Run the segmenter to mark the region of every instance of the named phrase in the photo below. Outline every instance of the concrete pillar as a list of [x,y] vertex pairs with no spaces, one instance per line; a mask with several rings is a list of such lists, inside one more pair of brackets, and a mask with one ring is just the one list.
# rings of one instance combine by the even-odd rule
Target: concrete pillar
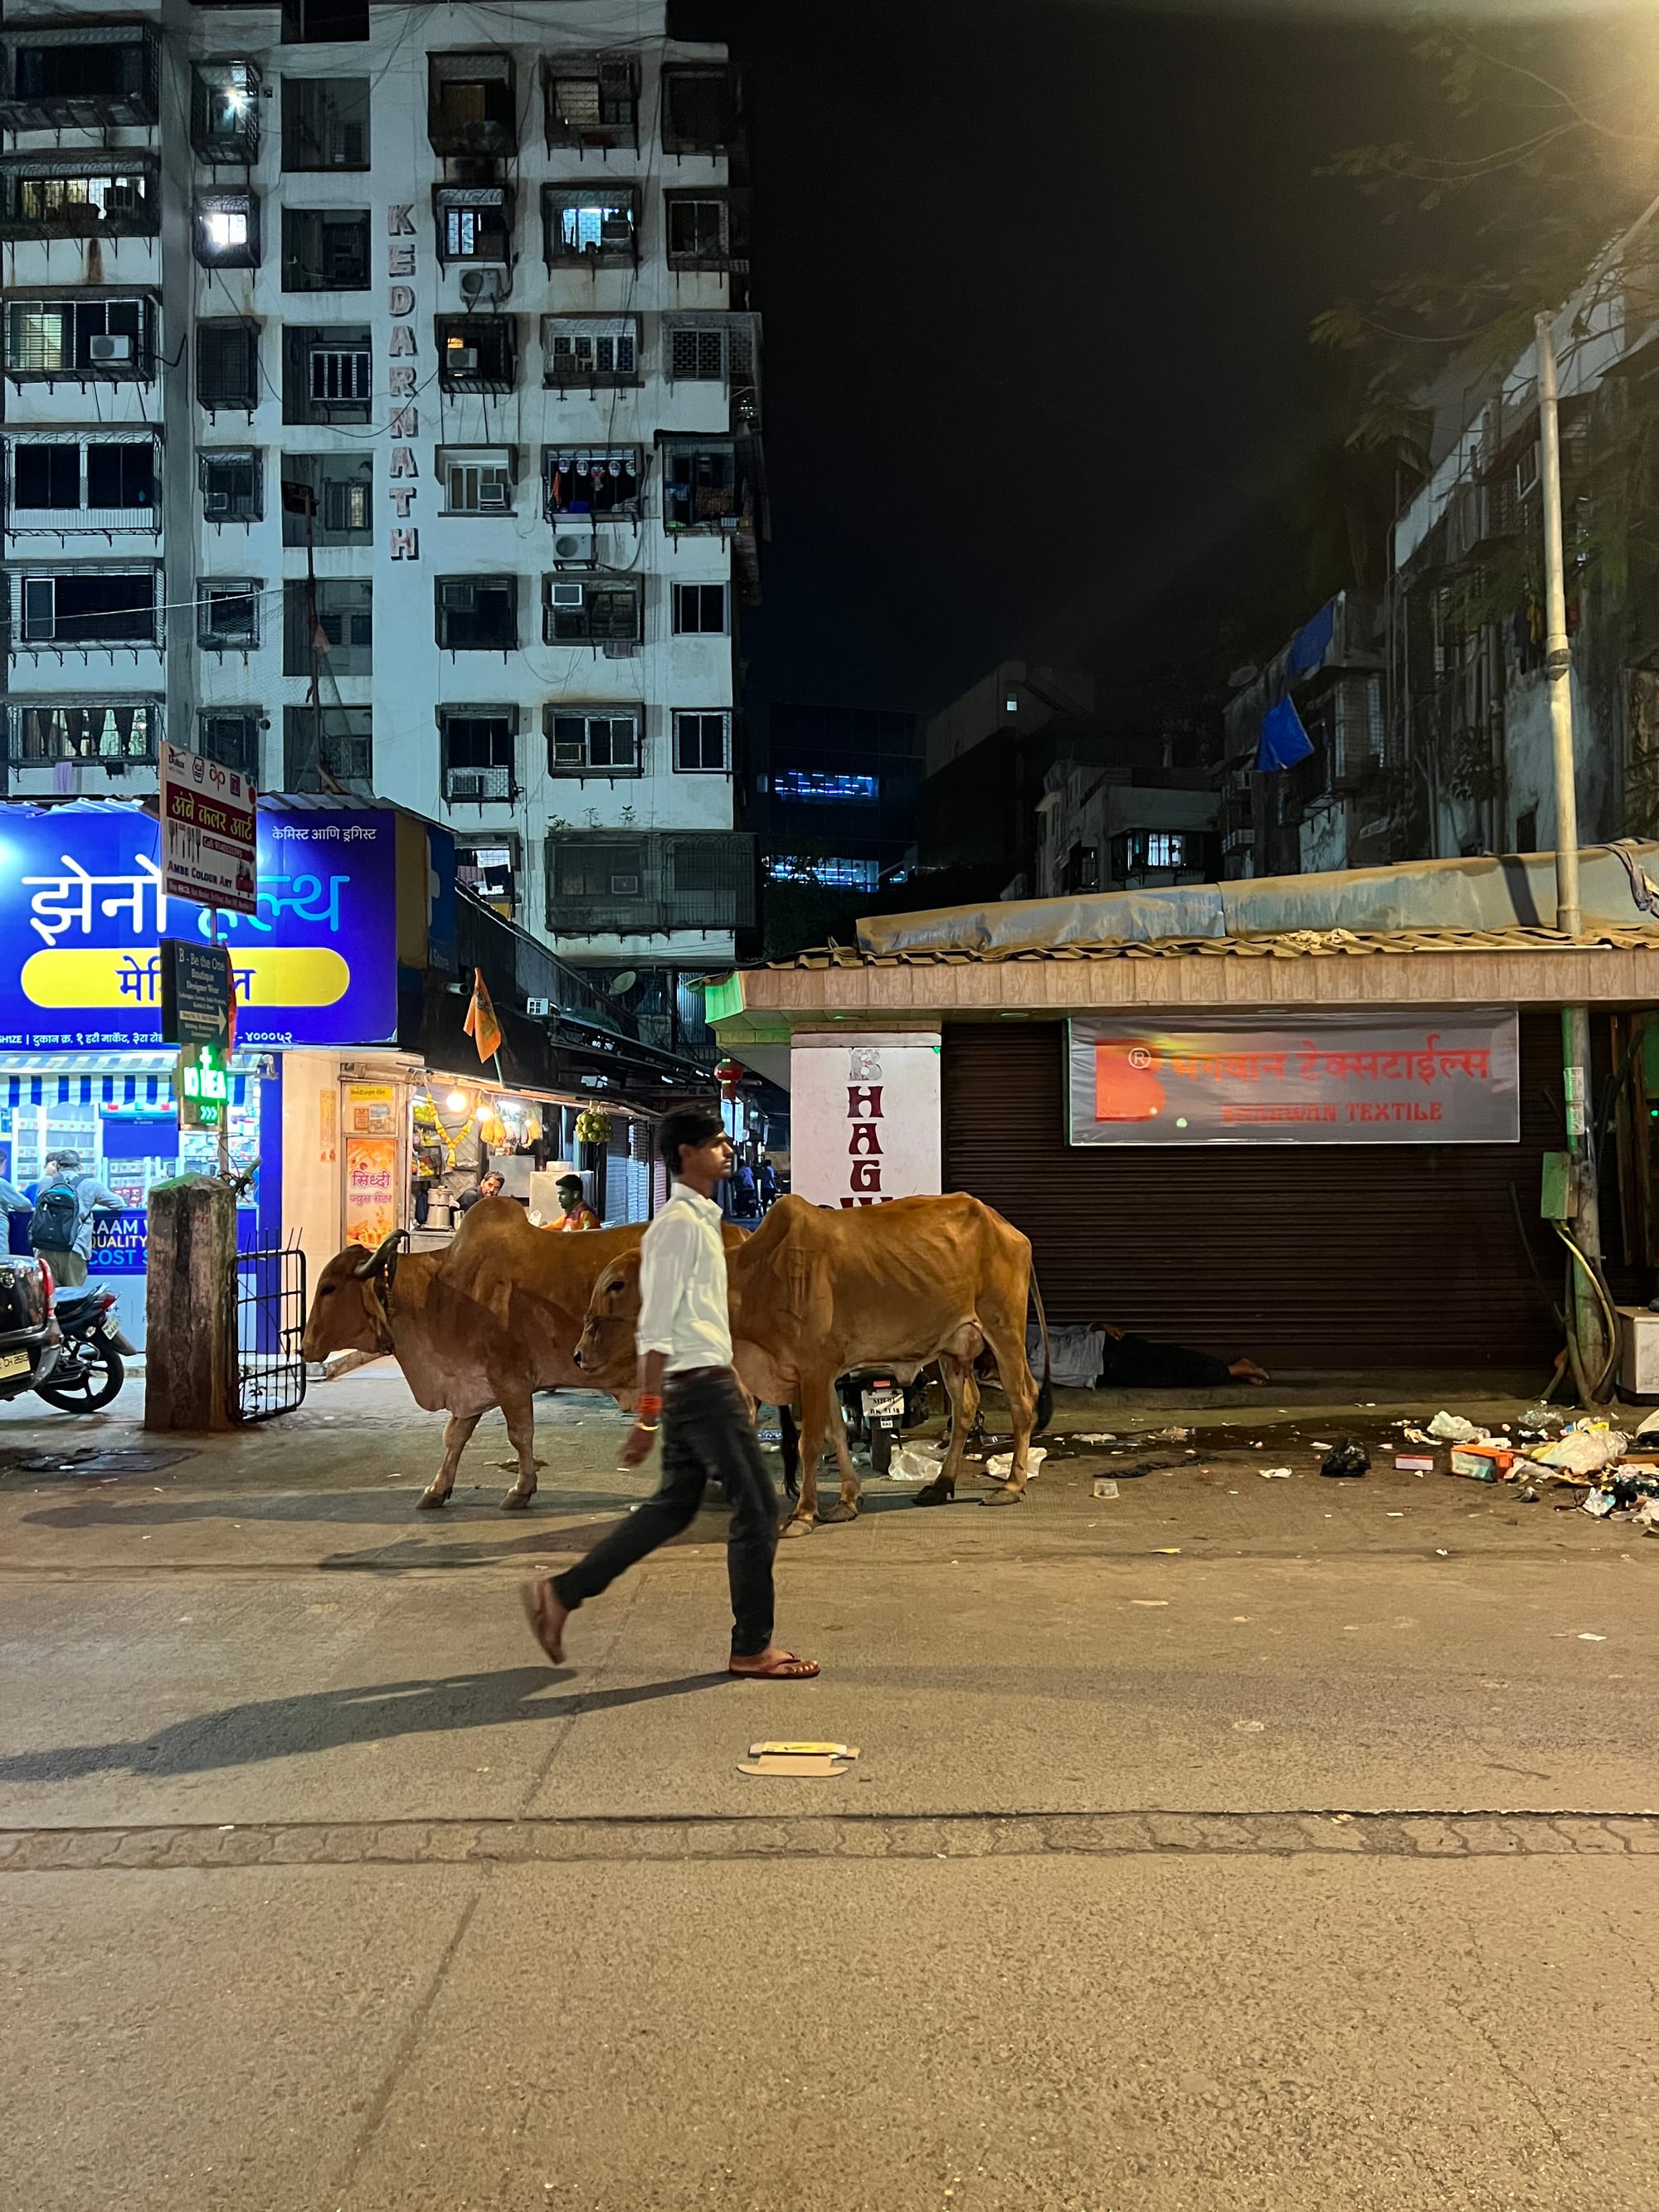
[[230,1185],[205,1176],[189,1176],[152,1185],[149,1196],[145,1427],[153,1431],[214,1431],[231,1427],[235,1376],[236,1206]]

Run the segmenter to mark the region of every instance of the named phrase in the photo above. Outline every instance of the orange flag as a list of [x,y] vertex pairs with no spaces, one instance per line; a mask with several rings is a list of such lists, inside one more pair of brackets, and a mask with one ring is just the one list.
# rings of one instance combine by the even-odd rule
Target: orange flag
[[465,1032],[472,1037],[482,1062],[487,1062],[499,1049],[502,1042],[502,1033],[494,1011],[491,999],[480,969],[475,968],[475,988],[464,1025]]

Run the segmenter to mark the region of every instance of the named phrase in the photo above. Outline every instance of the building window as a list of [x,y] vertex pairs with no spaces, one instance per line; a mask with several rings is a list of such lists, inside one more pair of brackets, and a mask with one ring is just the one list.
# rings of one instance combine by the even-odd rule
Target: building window
[[504,515],[512,514],[516,470],[516,449],[510,447],[441,448],[438,454],[438,470],[446,500],[444,513],[459,515]]
[[787,769],[774,772],[771,787],[773,795],[779,799],[805,802],[871,805],[877,803],[879,793],[878,778],[875,775],[824,770]]
[[15,533],[79,529],[159,531],[160,522],[158,492],[159,444],[153,433],[126,435],[112,433],[96,438],[21,435],[9,441],[7,452],[11,530]]
[[665,194],[667,258],[672,270],[720,271],[732,267],[747,248],[743,235],[741,194],[706,189],[694,191],[672,191]]
[[368,677],[373,673],[373,586],[371,580],[358,578],[318,578],[313,588],[304,580],[289,580],[284,586],[283,673],[287,677],[311,678],[313,665],[336,680]]
[[512,920],[517,907],[516,883],[520,863],[518,839],[509,836],[487,842],[468,842],[456,837],[456,881],[505,918]]
[[879,888],[880,866],[877,860],[842,856],[823,857],[799,854],[778,854],[767,856],[764,864],[765,872],[770,881],[872,892]]
[[160,182],[158,165],[147,156],[83,155],[76,157],[19,157],[0,160],[0,237],[13,239],[73,237],[107,239],[159,234]]
[[441,388],[450,392],[507,392],[515,386],[517,367],[517,319],[508,316],[439,317],[434,324]]
[[12,767],[32,767],[65,762],[100,763],[114,769],[135,763],[155,762],[162,724],[162,702],[152,699],[125,702],[11,700],[5,707],[6,758]]
[[676,584],[672,587],[673,629],[676,635],[724,635],[727,629],[726,587],[724,583]]
[[71,568],[46,574],[13,572],[14,641],[23,648],[44,647],[74,650],[136,646],[152,647],[158,642],[159,568],[131,569]]
[[370,333],[366,328],[337,325],[320,328],[289,327],[283,331],[283,422],[317,424],[368,422],[372,396],[372,351]]
[[732,148],[739,133],[738,72],[722,65],[670,65],[662,73],[662,140],[665,152],[680,155],[696,153],[719,154]]
[[1096,845],[1073,844],[1066,854],[1061,872],[1061,890],[1067,894],[1095,892],[1100,890],[1099,849]]
[[283,44],[365,43],[369,36],[368,0],[282,0],[282,40]]
[[368,210],[283,209],[282,283],[284,290],[294,292],[349,291],[368,289],[370,282],[370,221]]
[[210,412],[221,410],[252,413],[259,400],[258,325],[240,319],[200,322],[197,330],[197,393],[199,404]]
[[428,57],[428,134],[433,151],[443,155],[507,155],[517,151],[518,136],[514,70],[511,55],[496,52],[434,53]]
[[632,265],[635,263],[639,213],[639,188],[627,185],[547,185],[543,188],[544,259],[548,266]]
[[156,30],[130,24],[19,29],[0,41],[0,128],[15,131],[146,127],[159,118],[159,43]]
[[258,646],[263,585],[256,580],[198,580],[197,586],[198,644],[203,650],[251,652]]
[[449,802],[511,802],[515,797],[516,708],[494,706],[440,707],[445,799]]
[[744,495],[739,486],[734,444],[732,441],[678,439],[663,441],[664,527],[670,534],[690,533],[717,534],[737,531],[743,519]]
[[603,150],[637,143],[639,72],[637,62],[629,55],[602,55],[549,58],[544,62],[544,114],[546,148],[575,147]]
[[673,714],[674,768],[678,773],[726,773],[729,765],[729,715],[725,712],[677,710]]
[[726,332],[717,325],[678,323],[668,326],[665,368],[669,381],[726,381]]
[[1115,841],[1118,871],[1124,878],[1164,871],[1185,872],[1202,867],[1205,858],[1205,838],[1200,834],[1142,830],[1128,832]]
[[548,836],[546,917],[550,930],[574,935],[696,930],[726,931],[750,925],[754,915],[755,870],[753,838],[744,833],[709,831],[625,836],[605,832]]
[[465,650],[512,651],[518,646],[518,577],[512,575],[483,575],[471,577],[440,577],[434,580],[436,636],[440,649],[453,652]]
[[642,900],[647,891],[647,846],[644,840],[551,839],[548,841],[550,902],[606,903]]
[[434,191],[437,258],[441,264],[461,262],[474,265],[506,266],[512,263],[511,239],[514,215],[513,195],[506,187],[439,186]]
[[641,734],[644,713],[639,708],[619,711],[612,708],[576,708],[549,704],[545,710],[549,774],[555,776],[638,776],[642,771]]
[[262,454],[256,449],[203,450],[198,455],[198,472],[204,520],[213,522],[249,524],[261,520],[264,513]]
[[284,77],[282,82],[282,167],[286,173],[368,169],[370,165],[370,80],[366,77]]
[[235,59],[198,63],[192,65],[191,143],[204,163],[252,167],[258,158],[260,137],[261,76],[252,62]]
[[261,256],[260,215],[258,200],[252,192],[244,191],[202,197],[196,201],[193,222],[193,240],[196,259],[204,266],[251,269],[259,266]]
[[552,574],[544,579],[544,641],[550,644],[576,643],[639,642],[642,634],[642,586],[639,579],[598,573],[575,580]]
[[638,447],[548,447],[544,449],[544,477],[546,515],[550,520],[561,516],[638,514],[644,459]]
[[542,331],[544,357],[544,380],[545,387],[560,391],[602,389],[635,385],[640,378],[639,318],[632,314],[602,318],[551,316],[543,318]]
[[150,296],[91,296],[66,301],[12,299],[5,303],[5,373],[15,380],[76,378],[84,380],[149,380],[153,375],[155,302]]
[[343,455],[284,454],[282,458],[283,538],[286,546],[358,544],[370,542],[373,533],[372,501],[374,463],[371,453]]
[[356,789],[367,792],[373,784],[372,710],[366,708],[289,707],[284,709],[284,790],[294,793]]
[[197,751],[203,757],[241,775],[257,787],[261,781],[260,741],[261,710],[255,708],[204,711],[198,715]]

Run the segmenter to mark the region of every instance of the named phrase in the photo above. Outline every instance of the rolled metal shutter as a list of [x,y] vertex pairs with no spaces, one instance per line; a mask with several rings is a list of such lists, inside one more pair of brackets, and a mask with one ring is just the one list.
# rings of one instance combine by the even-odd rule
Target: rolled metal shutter
[[1066,1138],[1064,1024],[946,1025],[942,1060],[945,1187],[975,1194],[1031,1237],[1039,1283],[1052,1321],[1109,1322],[1155,1339],[1183,1342],[1229,1359],[1245,1353],[1278,1369],[1540,1368],[1542,1381],[1560,1341],[1516,1225],[1512,1186],[1544,1280],[1559,1297],[1560,1247],[1537,1221],[1542,1152],[1561,1146],[1559,1020],[1553,1013],[1521,1016],[1522,1137],[1515,1146],[1219,1146],[1189,1150],[1071,1147]]

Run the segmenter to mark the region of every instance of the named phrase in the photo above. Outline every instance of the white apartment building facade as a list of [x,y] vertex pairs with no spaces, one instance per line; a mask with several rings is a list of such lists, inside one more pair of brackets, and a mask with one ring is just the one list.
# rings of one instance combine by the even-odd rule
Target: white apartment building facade
[[240,767],[266,789],[372,793],[452,827],[462,878],[569,960],[661,970],[727,961],[754,905],[751,840],[733,829],[734,636],[741,605],[756,599],[763,524],[757,323],[750,307],[739,90],[722,49],[668,41],[662,0],[508,0],[388,7],[348,0],[221,9],[168,0],[112,15],[63,6],[9,9],[0,32],[0,267],[3,271],[5,758],[9,795],[134,796],[152,787],[161,737]]

